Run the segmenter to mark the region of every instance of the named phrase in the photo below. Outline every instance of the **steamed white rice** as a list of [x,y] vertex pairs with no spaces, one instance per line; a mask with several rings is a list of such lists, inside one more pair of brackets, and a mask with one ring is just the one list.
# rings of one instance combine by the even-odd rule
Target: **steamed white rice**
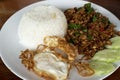
[[64,37],[65,33],[66,35],[67,25],[67,21],[63,12],[57,8],[53,6],[39,6],[37,7],[36,7],[25,13],[22,17],[19,25],[18,32],[20,40],[20,44],[21,43],[27,48],[31,49],[35,49],[39,44],[43,44],[43,40],[45,36],[55,36],[53,35],[57,36]]

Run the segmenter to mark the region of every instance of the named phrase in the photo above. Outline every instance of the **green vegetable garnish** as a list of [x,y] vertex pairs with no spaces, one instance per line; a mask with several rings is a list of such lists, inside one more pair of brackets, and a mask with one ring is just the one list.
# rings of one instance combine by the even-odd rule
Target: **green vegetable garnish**
[[84,5],[85,8],[87,13],[91,13],[93,10],[92,6],[91,8],[91,3],[88,3]]
[[83,32],[87,32],[87,29],[83,29]]
[[92,38],[92,36],[88,34],[87,37],[88,40],[91,40]]
[[92,20],[94,23],[97,19],[98,18],[94,15],[92,19]]
[[103,18],[101,20],[104,24],[106,20],[106,18]]
[[76,32],[78,31],[74,32],[75,37],[76,36],[79,36],[80,34],[80,32]]
[[111,23],[109,20],[108,22],[109,26]]
[[73,39],[69,39],[69,41],[67,42],[74,44],[74,43]]
[[78,29],[82,27],[80,24],[76,24],[72,23],[68,25],[68,29]]
[[81,7],[76,10],[80,11],[78,10],[83,9]]

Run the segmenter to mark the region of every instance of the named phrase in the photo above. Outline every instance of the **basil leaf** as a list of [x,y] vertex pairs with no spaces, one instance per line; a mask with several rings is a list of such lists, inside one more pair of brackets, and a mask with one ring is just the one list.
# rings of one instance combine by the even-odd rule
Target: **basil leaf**
[[78,31],[74,32],[75,37],[76,36],[80,36],[80,32],[76,32]]
[[85,8],[87,13],[91,13],[93,10],[92,6],[91,8],[91,3],[88,3],[84,5]]
[[83,29],[83,32],[87,32],[87,29]]
[[73,39],[69,39],[68,42],[74,44],[74,43]]
[[89,35],[88,33],[87,38],[88,40],[92,40],[92,35]]
[[76,24],[72,23],[68,25],[68,29],[78,29],[82,27],[80,24]]
[[94,23],[97,19],[98,18],[94,15],[92,18],[92,20]]

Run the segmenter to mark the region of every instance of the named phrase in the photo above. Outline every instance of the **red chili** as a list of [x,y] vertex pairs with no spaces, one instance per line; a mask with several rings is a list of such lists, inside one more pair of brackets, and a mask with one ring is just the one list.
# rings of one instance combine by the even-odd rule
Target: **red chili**
[[94,27],[95,26],[90,26],[90,29],[93,29]]
[[99,29],[101,32],[104,31],[104,28],[100,27]]

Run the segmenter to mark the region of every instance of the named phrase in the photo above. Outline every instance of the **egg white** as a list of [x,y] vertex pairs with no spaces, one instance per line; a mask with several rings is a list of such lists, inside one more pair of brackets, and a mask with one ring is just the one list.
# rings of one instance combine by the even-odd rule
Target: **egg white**
[[62,61],[58,58],[51,52],[43,52],[39,53],[34,56],[34,60],[36,68],[37,68],[39,69],[37,70],[44,71],[55,76],[57,80],[65,80],[67,78],[68,72],[68,64]]

